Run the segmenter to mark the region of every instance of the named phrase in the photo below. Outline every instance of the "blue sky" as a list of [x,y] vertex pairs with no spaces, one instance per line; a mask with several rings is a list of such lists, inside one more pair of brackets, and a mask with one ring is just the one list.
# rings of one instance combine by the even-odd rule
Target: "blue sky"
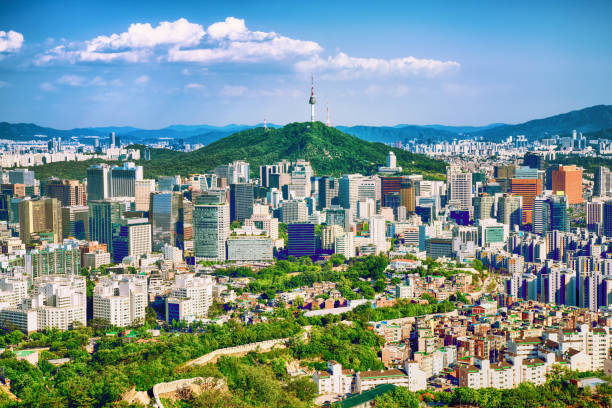
[[159,128],[172,124],[213,124],[274,122],[282,124],[309,118],[310,73],[315,73],[318,118],[325,121],[325,105],[328,101],[332,124],[392,125],[401,123],[422,124],[475,125],[497,122],[515,123],[594,105],[612,103],[612,1],[473,2],[469,1],[426,2],[318,1],[303,2],[203,1],[91,2],[3,1],[0,16],[0,121],[29,122],[60,128],[113,125]]

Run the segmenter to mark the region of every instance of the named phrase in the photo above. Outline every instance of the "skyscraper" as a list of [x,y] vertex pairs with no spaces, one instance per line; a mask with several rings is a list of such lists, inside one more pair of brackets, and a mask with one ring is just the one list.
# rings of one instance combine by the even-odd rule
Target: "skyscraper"
[[135,197],[135,184],[137,180],[143,180],[143,170],[142,166],[137,166],[130,162],[122,164],[124,166],[115,166],[110,169],[110,193],[111,197]]
[[45,185],[45,196],[52,198],[57,198],[60,202],[62,206],[86,205],[86,195],[85,186],[77,180],[69,180],[49,179]]
[[311,256],[315,255],[315,241],[314,224],[308,223],[295,223],[288,225],[288,255],[298,258],[304,256]]
[[405,207],[408,214],[412,214],[415,212],[416,202],[416,197],[414,184],[412,180],[408,179],[403,179],[401,183],[400,195],[401,197],[401,205]]
[[336,178],[325,176],[318,179],[319,187],[317,206],[317,210],[322,210],[338,204],[338,182]]
[[532,222],[533,208],[535,197],[542,193],[542,179],[511,179],[511,193],[514,195],[520,195],[523,199],[523,224],[531,224]]
[[580,204],[584,202],[582,194],[582,176],[583,170],[574,165],[566,166],[559,165],[558,168],[552,171],[552,188],[553,192],[563,192],[567,198],[568,204]]
[[124,258],[129,256],[134,257],[144,255],[151,253],[152,248],[151,237],[151,225],[147,218],[123,218],[118,225],[114,227],[112,244],[113,252],[113,263],[121,263]]
[[550,210],[550,229],[565,232],[570,232],[570,219],[568,211],[568,198],[564,195],[556,195],[548,198],[548,203]]
[[183,244],[180,239],[179,235],[180,211],[183,201],[183,195],[179,192],[165,192],[151,193],[150,208],[149,217],[151,221],[153,251],[159,251],[166,244],[182,248]]
[[474,219],[481,219],[494,218],[495,214],[495,197],[491,196],[486,193],[483,193],[473,199],[474,211]]
[[88,201],[103,200],[111,197],[110,188],[110,167],[106,164],[91,165],[87,170],[87,197]]
[[612,237],[612,200],[609,200],[604,203],[603,210],[603,234],[607,237]]
[[252,215],[254,200],[254,192],[253,185],[249,183],[239,183],[230,185],[230,209],[231,221],[238,220],[241,222]]
[[598,168],[595,172],[594,177],[594,186],[593,195],[599,197],[608,197],[612,191],[612,174],[608,168],[603,166]]
[[230,233],[230,206],[225,201],[223,196],[208,194],[198,196],[193,212],[194,246],[194,254],[197,260],[203,260],[224,261],[226,258],[226,241]]
[[359,186],[359,181],[363,176],[359,174],[351,174],[349,175],[344,175],[339,181],[339,191],[338,195],[339,199],[339,203],[343,208],[356,210],[356,205],[358,200]]
[[401,177],[381,177],[381,189],[382,207],[389,207],[385,201],[385,195],[392,193],[399,193],[401,189],[401,185],[403,178]]
[[134,185],[135,195],[135,211],[149,211],[150,207],[150,201],[151,193],[155,191],[155,180],[151,179],[146,179],[142,180],[136,180]]
[[522,226],[522,220],[523,198],[519,196],[507,194],[503,194],[498,201],[498,207],[497,218],[498,222],[508,225],[512,230],[515,225]]
[[459,206],[458,209],[470,209],[472,202],[472,173],[466,172],[462,172],[458,166],[452,165],[447,167],[447,183],[449,186],[450,195],[449,196],[449,201],[453,201],[457,202]]
[[24,200],[19,203],[19,211],[20,237],[23,243],[28,244],[39,241],[46,241],[56,243],[62,242],[62,233],[61,206],[59,201],[53,197],[33,200]]
[[120,220],[127,209],[126,202],[108,199],[109,200],[97,200],[89,202],[89,238],[100,243],[106,244],[110,253],[112,253],[112,240],[114,228],[120,224]]
[[78,205],[73,206],[66,206],[61,208],[62,218],[62,232],[63,238],[73,237],[80,240],[88,240],[89,234],[89,208],[85,205]]

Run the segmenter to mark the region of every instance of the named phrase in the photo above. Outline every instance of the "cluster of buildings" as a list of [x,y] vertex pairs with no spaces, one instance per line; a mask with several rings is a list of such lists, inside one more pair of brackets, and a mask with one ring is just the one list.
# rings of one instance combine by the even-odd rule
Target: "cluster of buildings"
[[553,367],[559,366],[578,371],[597,371],[612,372],[612,360],[610,356],[612,315],[608,309],[595,312],[580,308],[559,306],[533,301],[520,301],[509,304],[501,294],[496,300],[481,299],[479,303],[464,306],[457,311],[445,314],[397,319],[392,321],[370,322],[370,328],[386,340],[380,352],[381,359],[386,368],[378,371],[354,372],[333,361],[328,362],[328,370],[315,372],[313,378],[320,394],[328,396],[332,400],[363,392],[383,384],[408,387],[412,392],[428,388],[449,389],[456,387],[484,388],[491,387],[500,389],[513,388],[524,382],[543,384]]

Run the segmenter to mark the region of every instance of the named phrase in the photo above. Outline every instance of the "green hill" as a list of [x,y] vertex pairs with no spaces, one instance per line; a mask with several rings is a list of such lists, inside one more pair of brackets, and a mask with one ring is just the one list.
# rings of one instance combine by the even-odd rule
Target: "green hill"
[[[238,160],[244,160],[250,163],[252,174],[258,175],[260,165],[273,163],[284,159],[291,160],[304,159],[310,161],[314,170],[317,175],[353,173],[374,174],[380,165],[384,165],[388,153],[391,149],[397,157],[398,165],[403,167],[406,172],[416,172],[430,178],[441,178],[446,168],[444,162],[390,147],[380,143],[370,143],[317,122],[315,123],[293,123],[277,129],[254,128],[235,133],[198,150],[186,153],[158,150],[153,150],[151,160],[139,162],[144,168],[145,177],[155,177],[162,175],[201,173],[210,171],[219,165]],[[57,174],[60,170],[58,164],[53,164],[32,168],[37,172],[48,166],[55,166],[56,177],[64,177],[68,175]],[[69,164],[72,172],[78,167],[82,169],[87,167],[88,163]]]

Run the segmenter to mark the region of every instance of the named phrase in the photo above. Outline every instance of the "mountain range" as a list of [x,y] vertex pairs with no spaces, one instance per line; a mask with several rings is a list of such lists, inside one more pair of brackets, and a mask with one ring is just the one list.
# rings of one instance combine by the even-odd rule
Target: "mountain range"
[[[586,133],[592,133],[612,128],[612,105],[598,105],[545,118],[532,120],[519,124],[506,124],[498,123],[481,126],[410,125],[404,124],[393,126],[336,126],[339,130],[362,139],[373,142],[392,143],[400,141],[404,143],[412,141],[422,142],[470,138],[481,138],[485,140],[498,141],[508,137],[522,134],[531,139],[540,139],[557,134],[564,135],[569,134],[574,130]],[[110,132],[115,132],[124,142],[145,144],[158,142],[160,139],[181,140],[185,143],[207,145],[237,132],[262,126],[262,124],[252,125],[231,124],[224,126],[198,125],[173,125],[160,129],[147,130],[128,126],[116,126],[81,128],[62,130],[39,126],[35,124],[0,122],[0,139],[19,140],[45,139],[54,137],[71,138],[87,141],[87,136],[95,136],[107,139]],[[271,128],[277,128],[281,125],[267,124]]]
[[[142,160],[137,163],[144,167],[144,177],[149,178],[176,174],[185,175],[209,172],[219,165],[238,160],[246,160],[250,165],[252,174],[258,175],[260,165],[274,163],[284,159],[294,161],[300,159],[309,160],[316,175],[337,175],[354,173],[371,174],[376,173],[379,166],[384,165],[389,151],[393,151],[397,159],[397,164],[409,172],[417,172],[429,178],[442,178],[445,170],[445,162],[391,147],[380,143],[374,143],[365,141],[319,122],[308,123],[292,123],[280,128],[257,128],[242,130],[197,150],[189,152],[181,152],[165,149],[151,149],[151,159],[147,161]],[[33,167],[37,177],[43,179],[50,176],[81,179],[85,176],[87,167],[101,160],[90,160],[79,162],[59,162]],[[135,146],[144,149],[142,145]]]

